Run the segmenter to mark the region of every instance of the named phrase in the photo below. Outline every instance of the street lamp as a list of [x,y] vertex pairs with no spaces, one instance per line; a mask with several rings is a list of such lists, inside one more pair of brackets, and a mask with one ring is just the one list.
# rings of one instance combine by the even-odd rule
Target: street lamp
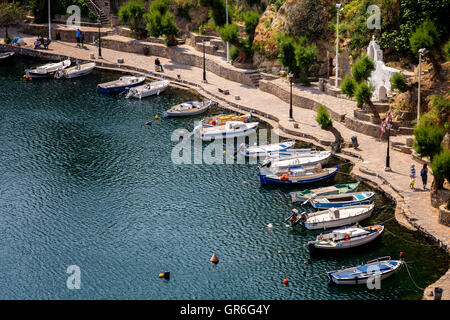
[[96,20],[98,21],[98,59],[102,59],[101,50],[101,33],[100,29],[101,27],[101,23],[100,19]]
[[[230,59],[229,58],[229,43],[227,40],[226,47],[226,59],[228,63]],[[228,0],[226,0],[226,25],[228,25]]]
[[50,0],[48,0],[48,19],[49,31],[49,35],[48,39],[51,40],[51,5]]
[[420,116],[420,104],[421,100],[420,96],[421,86],[421,64],[422,56],[427,54],[429,52],[426,48],[422,48],[418,50],[419,56],[419,61],[418,80],[418,95],[417,114],[417,124],[418,124]]
[[203,38],[202,42],[203,46],[203,83],[204,83],[208,82],[206,80],[206,68],[205,51],[205,41]]
[[337,89],[338,85],[338,58],[339,40],[339,12],[343,10],[342,4],[336,4],[337,14],[337,27],[336,46],[336,71],[335,86]]
[[293,78],[294,76],[292,72],[291,71],[288,75],[288,76],[290,83],[290,102],[289,117],[289,121],[294,121],[293,116],[292,98],[292,88]]
[[390,143],[390,134],[391,124],[389,121],[387,124],[388,130],[387,145],[386,162],[385,171],[391,171],[390,164],[390,149],[389,151]]

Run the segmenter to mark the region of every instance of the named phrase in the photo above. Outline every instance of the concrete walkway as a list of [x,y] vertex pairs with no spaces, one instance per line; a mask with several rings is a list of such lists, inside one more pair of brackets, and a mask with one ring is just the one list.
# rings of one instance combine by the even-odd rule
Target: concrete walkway
[[[333,124],[347,142],[352,136],[356,135],[360,145],[359,149],[347,148],[338,156],[350,160],[355,164],[352,174],[366,181],[389,194],[397,202],[396,217],[398,221],[406,227],[419,229],[431,237],[441,242],[450,251],[450,228],[438,223],[437,210],[431,207],[429,190],[422,190],[420,178],[416,180],[416,190],[409,189],[409,168],[411,163],[415,163],[416,171],[420,172],[421,164],[413,160],[412,156],[390,149],[392,171],[384,171],[386,151],[386,142],[350,130],[341,123],[334,120]],[[207,97],[211,97],[211,93],[220,96],[220,104],[232,110],[239,111],[234,104],[239,104],[241,110],[257,110],[263,119],[276,128],[281,136],[300,138],[305,133],[315,139],[306,138],[301,139],[323,147],[325,143],[319,144],[321,140],[330,142],[334,140],[334,136],[330,132],[320,129],[315,120],[316,112],[294,106],[294,118],[299,127],[294,129],[294,122],[289,121],[289,105],[275,96],[252,87],[224,79],[210,72],[206,73],[208,83],[202,83],[203,69],[184,65],[174,64],[171,60],[159,57],[165,68],[165,75],[175,78],[180,75],[180,79],[199,84],[195,89]],[[124,65],[136,68],[144,68],[150,71],[154,71],[154,62],[155,56],[146,56],[132,53],[128,53],[102,48],[102,60],[94,59],[98,63],[104,62],[116,64],[118,58],[124,58]],[[89,54],[94,52],[97,57],[97,48],[90,45],[85,49],[74,48],[76,44],[56,41],[51,44],[50,50],[44,52],[69,56],[77,59],[90,60]],[[336,104],[344,114],[352,110],[351,101],[322,94],[320,98],[326,106],[330,108],[330,104]],[[443,299],[450,299],[450,290],[449,272],[439,280],[439,286],[444,287]],[[229,90],[230,95],[223,95],[218,92],[218,88]],[[34,37],[29,37],[24,40],[29,44],[33,43]],[[220,57],[207,55],[207,59],[224,59]],[[303,95],[316,94],[306,90]],[[433,178],[430,173],[428,188]],[[241,100],[236,100],[234,96],[239,96]]]

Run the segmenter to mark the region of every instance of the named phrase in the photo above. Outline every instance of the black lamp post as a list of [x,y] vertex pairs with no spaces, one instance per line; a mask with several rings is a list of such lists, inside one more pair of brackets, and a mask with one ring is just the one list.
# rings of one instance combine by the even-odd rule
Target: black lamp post
[[293,116],[292,98],[292,90],[293,76],[294,76],[292,72],[291,71],[288,75],[290,83],[290,102],[289,117],[289,121],[294,121]]
[[101,59],[102,59],[101,50],[101,32],[100,27],[101,29],[101,23],[99,18],[98,21],[98,42],[99,40],[98,47],[98,58]]
[[390,135],[391,123],[388,122],[387,126],[388,128],[387,145],[386,162],[385,171],[391,171],[390,164]]
[[203,38],[202,42],[203,46],[203,81],[204,83],[208,82],[206,80],[206,67],[205,63],[206,65],[205,54],[205,41]]

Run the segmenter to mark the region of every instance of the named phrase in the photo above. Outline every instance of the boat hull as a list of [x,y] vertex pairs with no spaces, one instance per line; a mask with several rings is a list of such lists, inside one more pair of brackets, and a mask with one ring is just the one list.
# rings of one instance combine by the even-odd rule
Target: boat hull
[[356,223],[366,219],[370,217],[373,211],[373,206],[371,209],[361,213],[361,214],[356,215],[340,219],[327,220],[323,221],[315,222],[308,222],[306,221],[303,223],[306,228],[310,230],[325,229],[339,227]]
[[177,117],[188,116],[197,115],[206,112],[212,104],[210,100],[209,103],[206,105],[200,108],[196,108],[191,111],[182,112],[169,109],[164,112],[164,117]]
[[211,133],[202,133],[197,135],[197,137],[204,141],[218,140],[221,139],[229,139],[247,136],[255,132],[256,132],[258,125],[254,125],[256,126],[251,126],[251,127],[241,131],[235,132],[231,132]]
[[324,196],[342,194],[353,192],[359,185],[359,183],[354,183],[350,184],[339,184],[329,187],[322,188],[310,190],[305,190],[297,192],[290,192],[291,198],[293,203],[301,203],[309,199],[314,196]]
[[371,274],[366,274],[362,276],[357,274],[352,275],[350,274],[342,276],[342,274],[345,270],[332,271],[328,273],[331,282],[335,284],[342,285],[354,285],[372,283],[377,278],[381,281],[393,275],[398,272],[402,264],[401,260],[388,261],[395,266],[389,265],[393,268],[386,270],[377,270],[377,265],[372,265],[373,270]]
[[296,181],[286,180],[281,180],[278,178],[273,178],[268,176],[261,172],[259,172],[260,183],[263,184],[279,184],[296,185],[300,185],[318,182],[334,177],[337,173],[337,168],[336,166],[335,170],[329,171],[329,172],[322,175],[309,178],[305,176],[305,177]]
[[114,87],[102,87],[101,85],[97,85],[98,90],[100,93],[104,93],[108,94],[113,93],[119,93],[129,89],[130,88],[135,87],[141,85],[145,82],[145,78],[144,80],[132,84],[126,85],[122,85]]
[[65,77],[69,79],[70,79],[83,76],[90,74],[93,70],[95,66],[94,67],[90,67],[83,70],[78,71],[80,72],[65,73]]

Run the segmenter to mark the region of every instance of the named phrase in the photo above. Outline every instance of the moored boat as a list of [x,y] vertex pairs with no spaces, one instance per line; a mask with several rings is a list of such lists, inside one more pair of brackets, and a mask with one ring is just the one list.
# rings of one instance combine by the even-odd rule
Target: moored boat
[[367,284],[368,282],[373,283],[378,279],[383,280],[396,273],[404,262],[401,260],[392,260],[391,257],[382,257],[369,261],[365,264],[354,267],[346,268],[339,270],[331,271],[327,273],[332,283],[343,285]]
[[129,89],[130,88],[138,86],[145,82],[146,78],[145,76],[138,77],[134,76],[124,76],[116,80],[96,85],[100,93],[107,93],[122,92]]
[[204,128],[201,124],[194,129],[194,136],[202,140],[207,141],[217,139],[225,139],[241,137],[249,135],[255,133],[257,129],[259,122],[253,122],[247,123],[235,121],[228,121],[225,125],[221,126],[208,127]]
[[225,125],[226,122],[231,121],[235,121],[248,122],[251,118],[251,113],[247,113],[249,114],[240,115],[230,114],[222,114],[213,116],[202,120],[202,124],[204,127],[208,127]]
[[89,63],[79,64],[78,65],[62,70],[56,71],[55,74],[55,78],[59,78],[63,76],[66,78],[73,78],[83,76],[89,74],[95,67],[95,62],[87,62]]
[[170,83],[170,81],[166,80],[162,80],[160,81],[156,81],[145,84],[138,86],[129,89],[127,95],[126,93],[126,98],[130,98],[131,97],[139,99],[154,95],[158,95],[163,92],[167,88]]
[[367,205],[362,205],[338,208],[332,208],[325,210],[309,213],[303,212],[299,213],[297,209],[292,210],[293,213],[289,219],[292,227],[299,223],[303,224],[309,230],[333,228],[353,224],[370,217],[374,208],[374,204],[365,204]]
[[331,151],[314,151],[312,152],[307,152],[286,157],[278,158],[272,158],[268,157],[261,165],[263,167],[280,169],[287,168],[298,168],[306,166],[312,166],[318,164],[326,164],[331,156]]
[[197,115],[202,113],[208,110],[212,103],[212,102],[213,101],[210,100],[206,101],[198,101],[190,102],[192,101],[184,102],[182,103],[174,106],[164,112],[164,117],[177,117],[184,116]]
[[361,192],[342,194],[322,196],[311,198],[310,202],[313,207],[319,209],[343,207],[351,206],[369,203],[375,194],[374,192],[370,192],[364,191],[366,192]]
[[25,70],[26,75],[31,78],[44,78],[53,76],[55,72],[66,69],[67,68],[71,65],[71,61],[70,59],[66,59],[66,60],[55,63],[50,63],[34,68]]
[[266,156],[270,153],[276,151],[284,150],[290,148],[295,145],[295,140],[288,140],[278,143],[270,144],[266,145],[254,146],[247,146],[243,144],[239,147],[240,153],[247,157],[256,156]]
[[359,181],[358,183],[342,184],[338,184],[321,188],[311,189],[302,190],[302,191],[291,192],[290,195],[293,203],[298,202],[298,203],[303,202],[314,197],[320,196],[324,196],[336,194],[344,194],[349,192],[353,192],[359,185]]
[[338,165],[334,168],[323,168],[317,166],[315,167],[310,167],[290,168],[278,170],[273,171],[269,169],[261,168],[259,172],[260,182],[262,184],[305,184],[310,183],[317,182],[336,176],[338,169]]
[[0,54],[0,61],[5,60],[8,58],[12,57],[13,55],[14,57],[15,52],[3,52],[1,53]]
[[366,227],[361,227],[357,224],[353,226],[341,228],[322,233],[316,237],[315,241],[309,241],[308,246],[310,253],[321,252],[334,252],[359,247],[370,243],[378,238],[384,232],[384,226],[380,224]]

